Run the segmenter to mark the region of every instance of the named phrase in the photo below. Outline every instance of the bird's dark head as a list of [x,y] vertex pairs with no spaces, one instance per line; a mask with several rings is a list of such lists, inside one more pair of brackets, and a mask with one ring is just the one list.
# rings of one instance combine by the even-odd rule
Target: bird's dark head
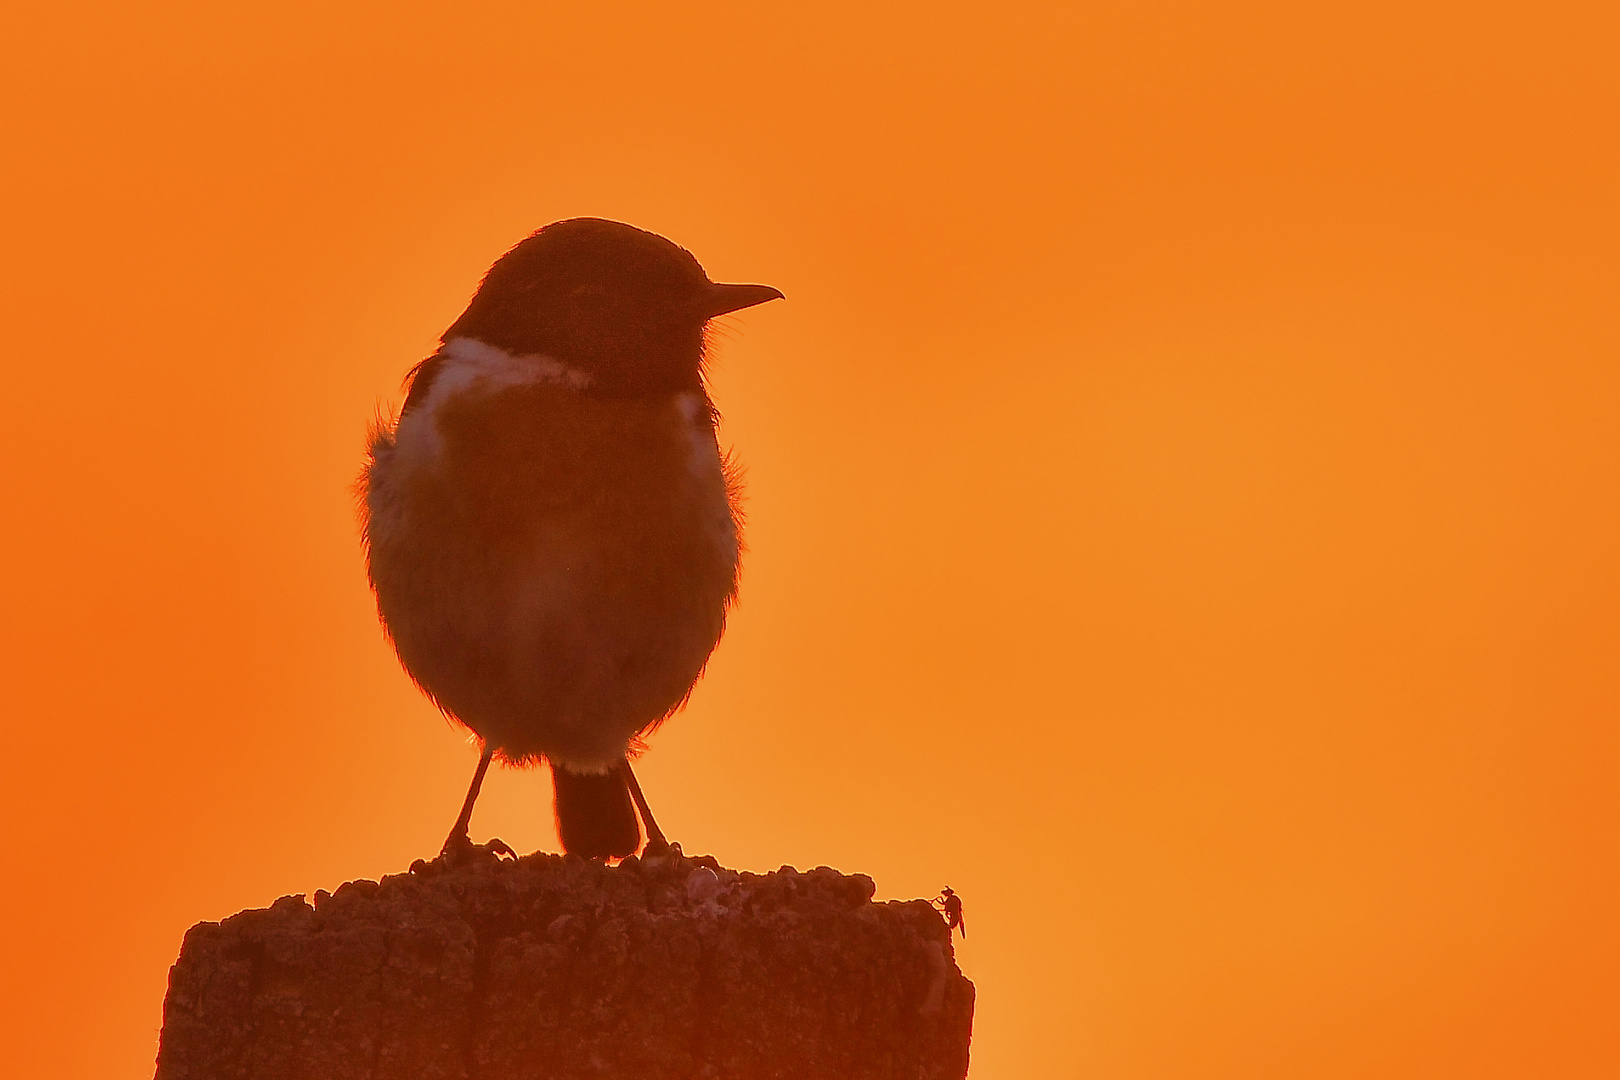
[[713,317],[783,296],[771,286],[714,284],[691,253],[660,236],[621,223],[595,218],[577,218],[549,224],[514,247],[492,266],[465,312],[445,333],[444,342],[466,336],[517,354],[538,354],[551,357],[588,375],[592,387],[611,392],[637,393],[701,387],[705,324]]

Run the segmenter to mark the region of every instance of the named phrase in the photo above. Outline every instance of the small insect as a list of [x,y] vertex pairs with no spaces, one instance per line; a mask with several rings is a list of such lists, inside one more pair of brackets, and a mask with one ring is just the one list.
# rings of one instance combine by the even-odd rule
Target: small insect
[[946,886],[939,897],[930,902],[940,909],[946,920],[948,929],[956,929],[960,931],[964,939],[966,935],[962,901],[950,887]]

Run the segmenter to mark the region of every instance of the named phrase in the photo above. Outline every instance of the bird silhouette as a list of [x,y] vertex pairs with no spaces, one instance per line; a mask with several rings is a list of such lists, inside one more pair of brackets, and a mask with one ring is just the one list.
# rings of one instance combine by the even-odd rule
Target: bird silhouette
[[710,319],[783,296],[771,286],[713,283],[690,252],[655,234],[605,219],[579,218],[546,225],[498,259],[434,353],[410,371],[405,402],[397,417],[374,425],[359,486],[367,568],[382,624],[406,672],[442,711],[477,734],[482,750],[466,799],[441,853],[451,857],[471,846],[467,824],[492,757],[517,766],[550,763],[557,828],[564,850],[589,857],[625,856],[639,849],[645,823],[649,854],[668,848],[629,765],[648,733],[683,706],[723,631],[737,588],[741,544],[737,470],[716,442],[717,413],[705,386],[705,329]]
[[932,903],[941,910],[946,922],[948,931],[952,929],[958,929],[965,940],[966,933],[962,901],[952,888],[945,886],[941,893]]

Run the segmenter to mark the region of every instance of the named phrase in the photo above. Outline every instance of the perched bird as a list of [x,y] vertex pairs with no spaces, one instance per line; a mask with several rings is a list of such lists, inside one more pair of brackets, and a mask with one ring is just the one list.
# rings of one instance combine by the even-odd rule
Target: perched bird
[[637,810],[647,828],[649,852],[667,847],[629,766],[643,737],[684,704],[722,633],[737,587],[740,545],[737,471],[716,443],[716,411],[704,384],[708,320],[783,296],[767,285],[713,283],[690,252],[655,234],[613,221],[583,217],[546,225],[494,262],[464,313],[444,332],[439,348],[411,372],[399,417],[374,425],[359,486],[367,568],[382,623],[407,673],[441,710],[476,733],[483,753],[444,852],[465,848],[471,811],[493,755],[512,765],[551,765],[559,836],[566,851],[589,857],[624,856],[641,847]]
[[948,931],[952,929],[958,929],[965,940],[965,921],[962,901],[952,888],[945,886],[941,893],[932,903],[941,910],[947,924]]

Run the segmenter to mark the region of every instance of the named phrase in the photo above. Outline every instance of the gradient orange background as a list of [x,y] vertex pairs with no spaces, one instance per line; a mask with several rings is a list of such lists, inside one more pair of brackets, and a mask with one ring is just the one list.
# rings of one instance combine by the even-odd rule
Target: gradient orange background
[[[71,4],[1,16],[5,485],[0,1025],[10,1077],[149,1076],[168,966],[188,925],[430,856],[453,818],[476,754],[409,686],[382,640],[365,586],[350,496],[367,420],[462,307],[487,263],[540,223],[581,213],[623,218],[687,244],[717,279],[771,282],[789,299],[730,320],[713,390],[751,478],[743,603],[690,709],[655,737],[642,777],[665,825],[688,848],[752,870],[825,863],[875,876],[882,897],[962,893],[971,933],[958,957],[979,988],[973,1076],[991,1078],[1574,1077],[1620,1076],[1620,799],[1617,778],[1620,420],[1620,73],[1616,7],[1596,4],[1128,4],[1083,6],[649,5],[595,17],[510,8]],[[555,847],[544,774],[497,773],[472,824],[523,849]]]

